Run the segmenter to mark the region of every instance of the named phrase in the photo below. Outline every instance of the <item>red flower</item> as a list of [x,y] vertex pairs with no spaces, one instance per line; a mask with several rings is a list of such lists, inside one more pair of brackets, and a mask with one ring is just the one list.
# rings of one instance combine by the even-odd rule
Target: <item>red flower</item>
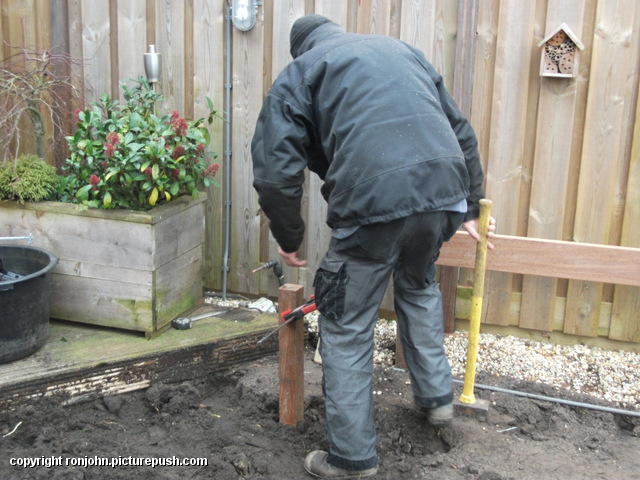
[[104,145],[105,153],[105,157],[108,158],[112,158],[114,154],[116,149],[114,144],[110,143],[105,143]]
[[185,150],[183,146],[181,145],[179,145],[174,148],[174,149],[171,156],[174,159],[176,159],[184,155],[185,154]]
[[217,172],[219,169],[219,164],[215,163],[217,164],[212,164],[207,167],[204,171],[203,174],[206,178],[208,176],[212,177],[215,176]]
[[187,121],[183,117],[179,117],[178,113],[174,111],[171,117],[171,124],[173,129],[178,136],[185,136],[187,132],[188,128]]
[[77,108],[76,108],[74,112],[74,116],[77,122],[81,121],[80,120],[80,114],[82,111],[81,109]]
[[117,132],[110,132],[106,137],[107,142],[115,146],[120,142],[120,138]]
[[172,170],[171,175],[172,179],[177,180],[179,180],[180,171],[181,170],[177,168]]
[[198,156],[200,156],[204,155],[204,151],[205,147],[203,143],[199,143],[197,146],[197,152]]
[[93,173],[90,177],[90,184],[94,186],[95,187],[97,186],[100,180],[98,176],[94,174]]
[[152,168],[150,167],[148,167],[144,170],[144,174],[150,179],[152,178]]

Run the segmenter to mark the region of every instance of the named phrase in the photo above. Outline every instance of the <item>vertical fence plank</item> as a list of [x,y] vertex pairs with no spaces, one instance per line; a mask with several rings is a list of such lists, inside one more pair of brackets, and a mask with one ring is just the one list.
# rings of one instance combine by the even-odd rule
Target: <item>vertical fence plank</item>
[[[226,5],[226,0],[194,0],[193,31],[194,67],[193,86],[194,118],[203,118],[208,112],[206,97],[210,97],[219,116],[227,118],[224,108],[224,52],[225,42],[221,41],[224,37]],[[221,284],[223,242],[224,238],[223,205],[223,189],[214,186],[208,189],[208,200],[206,206],[205,268],[205,287],[212,289]],[[218,117],[210,128],[210,143],[209,150],[218,154],[218,158],[210,161],[223,165],[223,142],[224,120]],[[223,171],[222,167],[215,178],[222,188]]]
[[[272,25],[271,70],[268,79],[269,87],[281,72],[292,59],[290,52],[289,34],[292,24],[299,18],[310,12],[305,11],[305,6],[302,2],[291,0],[286,0],[279,2],[274,2],[272,16]],[[315,198],[313,187],[309,181],[311,175],[307,172],[307,180],[304,190],[301,213],[307,227],[304,243],[301,247],[301,258],[307,258],[312,249],[307,248],[309,243],[315,244],[313,228],[317,223],[316,219],[310,220],[308,215],[313,215],[313,211],[309,207],[311,198]],[[288,283],[307,285],[308,267],[296,268],[282,264],[284,276]],[[268,235],[269,242],[268,247],[269,259],[281,261],[277,248],[277,244],[266,228],[264,234]],[[262,278],[267,280],[271,290],[278,285],[274,276],[263,272]]]
[[232,212],[231,243],[233,247],[230,260],[231,270],[229,280],[230,289],[250,294],[258,293],[258,284],[251,272],[259,263],[261,223],[259,208],[252,184],[252,170],[250,144],[263,98],[263,86],[264,76],[262,58],[264,50],[264,15],[261,7],[256,26],[248,32],[241,32],[234,28],[232,33],[233,51],[233,65],[232,146],[233,158],[232,165],[233,201],[231,207]]
[[[636,96],[635,124],[633,130],[630,163],[626,193],[624,217],[621,241],[622,246],[640,248],[640,190],[640,100],[640,84],[635,75],[638,86]],[[612,309],[612,314],[609,333],[609,339],[640,343],[640,289],[636,287],[622,286],[615,286]],[[635,40],[631,43],[637,45],[640,32],[640,12],[637,13],[634,32]],[[637,58],[637,54],[628,58]],[[640,264],[637,269],[640,273]]]
[[[567,189],[575,137],[573,136],[576,105],[581,98],[578,94],[579,82],[575,79],[542,78],[538,101],[537,121],[529,214],[527,237],[562,240],[566,203],[558,200]],[[555,303],[558,280],[553,278],[525,276],[523,280],[522,297],[519,325],[524,328],[548,331],[553,330]],[[549,0],[547,7],[547,17],[542,37],[544,38],[563,23],[567,23],[576,35],[581,39],[585,4],[583,0],[566,1],[562,0]],[[540,48],[536,55],[543,55]]]
[[[309,172],[307,176],[306,189],[309,195],[306,202],[307,210],[306,216],[307,230],[305,244],[305,257],[308,263],[298,280],[300,284],[305,285],[305,293],[307,297],[312,293],[313,279],[318,266],[328,248],[331,234],[330,228],[326,225],[327,203],[319,193],[323,182],[317,175]],[[346,30],[347,24],[348,7],[347,2],[337,2],[329,0],[315,0],[315,13],[322,14],[338,24]]]
[[163,0],[155,2],[156,34],[155,43],[162,56],[162,72],[159,92],[164,96],[164,101],[160,108],[160,112],[170,112],[174,110],[185,112],[185,84],[184,80],[185,64],[185,28],[183,23],[185,3],[178,0]]
[[82,17],[81,22],[80,39],[82,46],[82,57],[84,61],[84,67],[83,76],[85,80],[85,98],[97,101],[105,93],[111,94],[111,77],[110,26],[109,2],[97,2],[89,0],[80,0]]
[[[488,174],[487,163],[488,165],[491,125],[491,120],[494,86],[494,69],[496,58],[498,24],[499,20],[499,0],[481,1],[478,6],[476,34],[474,49],[474,62],[470,71],[474,73],[471,77],[472,85],[470,120],[478,139],[478,145],[485,174],[485,186]],[[471,285],[473,281],[473,271],[469,269],[459,269],[459,285]]]
[[[118,74],[118,82],[124,82],[130,79],[135,79],[139,76],[145,76],[143,58],[143,54],[147,51],[146,36],[146,0],[118,0],[117,4],[118,30],[117,34],[118,64],[117,68]],[[118,95],[122,99],[122,93],[119,88]]]
[[357,33],[368,34],[388,35],[390,28],[390,15],[391,7],[388,1],[382,0],[362,0],[357,11]]
[[[457,39],[452,94],[462,112],[471,120],[472,93],[473,87],[473,77],[467,74],[473,69],[475,58],[474,42],[478,29],[478,0],[471,1],[461,0],[457,3],[459,7],[457,19]],[[445,332],[449,333],[455,331],[455,308],[457,292],[457,287],[460,269],[442,266],[440,270],[440,286],[442,294],[443,315]]]
[[[615,244],[618,240],[614,232],[621,221],[622,199],[615,193],[625,190],[620,184],[621,176],[628,164],[625,158],[624,141],[627,137],[625,125],[625,110],[630,107],[620,100],[625,98],[628,80],[637,66],[637,49],[630,41],[638,6],[636,2],[619,0],[614,2],[598,3],[597,16],[597,25],[594,39],[585,129],[590,135],[585,135],[581,163],[574,235],[575,241],[603,244]],[[564,333],[597,337],[603,289],[603,285],[598,283],[571,281],[569,285]],[[628,61],[634,57],[636,61]]]
[[[521,221],[518,217],[519,206],[522,200],[521,195],[524,164],[524,149],[527,123],[528,87],[530,80],[531,51],[535,6],[534,2],[500,2],[494,84],[494,99],[491,114],[490,138],[496,139],[489,145],[488,158],[489,166],[486,183],[487,197],[493,201],[493,215],[499,223],[501,233],[515,235]],[[486,299],[486,322],[506,326],[509,322],[509,307],[510,295],[513,290],[513,275],[493,271],[487,278]]]

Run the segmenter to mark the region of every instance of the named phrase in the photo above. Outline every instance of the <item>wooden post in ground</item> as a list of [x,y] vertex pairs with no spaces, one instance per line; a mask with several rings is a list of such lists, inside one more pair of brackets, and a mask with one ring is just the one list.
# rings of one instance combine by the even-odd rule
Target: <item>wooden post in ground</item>
[[[304,417],[304,319],[294,321],[280,329],[279,334],[279,382],[280,388],[279,411],[279,419],[280,423],[296,426]],[[279,288],[279,311],[283,312],[300,306],[304,303],[303,286],[299,285],[285,284]]]

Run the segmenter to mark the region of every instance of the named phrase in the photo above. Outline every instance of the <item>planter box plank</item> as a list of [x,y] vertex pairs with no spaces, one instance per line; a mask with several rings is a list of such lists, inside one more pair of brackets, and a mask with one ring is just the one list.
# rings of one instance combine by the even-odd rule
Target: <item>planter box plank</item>
[[109,281],[80,276],[54,275],[52,279],[52,301],[50,313],[52,318],[67,320],[96,325],[106,326],[130,330],[145,331],[154,325],[153,315],[152,292],[151,286],[146,286],[124,281]]
[[204,293],[203,258],[203,249],[200,245],[158,268],[155,275],[155,309],[158,313],[156,321],[156,330],[160,330],[171,321],[201,301]]
[[129,283],[148,286],[150,288],[153,284],[153,272],[149,270],[144,270],[106,265],[101,265],[87,262],[62,260],[58,264],[56,268],[56,274],[63,275],[78,276],[100,280],[115,281],[125,281]]
[[166,264],[170,261],[189,252],[195,248],[201,247],[203,243],[204,221],[205,221],[203,209],[193,208],[177,212],[169,216],[162,216],[155,225],[156,230],[154,246],[155,252],[153,257],[156,263],[154,266],[158,268]]
[[150,335],[159,330],[173,319],[197,305],[203,297],[203,257],[205,222],[205,193],[197,199],[183,197],[145,212],[89,209],[75,205],[57,202],[28,203],[20,206],[17,202],[0,201],[0,236],[34,236],[33,245],[49,250],[59,258],[59,263],[52,272],[52,294],[51,317],[59,319],[140,331]]

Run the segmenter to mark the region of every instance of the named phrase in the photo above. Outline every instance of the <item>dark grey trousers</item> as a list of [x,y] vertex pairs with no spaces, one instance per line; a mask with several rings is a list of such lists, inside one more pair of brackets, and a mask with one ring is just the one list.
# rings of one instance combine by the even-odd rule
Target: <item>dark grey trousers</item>
[[372,384],[374,330],[379,308],[390,279],[393,274],[394,302],[407,364],[411,377],[415,403],[422,407],[435,407],[451,402],[453,398],[450,366],[443,347],[443,323],[440,291],[434,280],[435,262],[442,243],[450,238],[462,223],[464,214],[441,211],[418,214],[388,223],[363,226],[345,239],[333,239],[315,275],[315,300],[321,314],[319,321],[326,415],[326,430],[330,446],[328,462],[349,470],[367,469],[377,465]]

